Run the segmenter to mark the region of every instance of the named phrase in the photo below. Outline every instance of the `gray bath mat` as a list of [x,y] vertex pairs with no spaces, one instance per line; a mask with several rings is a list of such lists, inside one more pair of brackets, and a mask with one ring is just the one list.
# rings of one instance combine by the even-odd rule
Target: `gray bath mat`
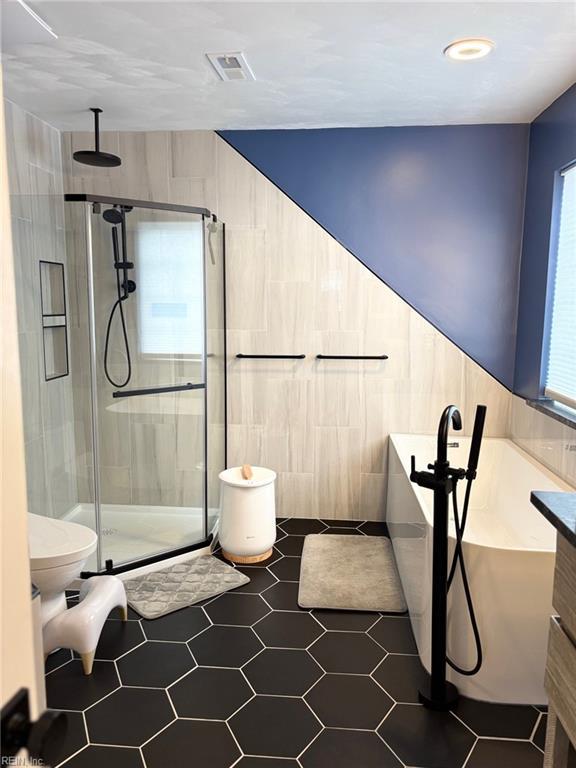
[[402,613],[406,611],[406,605],[394,557],[390,540],[381,536],[352,536],[332,534],[311,534],[306,536],[302,555],[298,603],[303,608],[314,608]]
[[157,618],[248,583],[250,579],[239,571],[209,554],[167,568],[146,574],[124,582],[129,605],[144,618],[151,619]]

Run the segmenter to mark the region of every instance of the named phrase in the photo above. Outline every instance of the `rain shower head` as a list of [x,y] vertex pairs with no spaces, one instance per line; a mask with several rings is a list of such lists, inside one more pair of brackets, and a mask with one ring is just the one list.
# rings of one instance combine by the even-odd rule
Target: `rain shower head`
[[74,152],[73,159],[78,162],[88,165],[100,167],[116,167],[121,165],[121,158],[112,154],[100,151],[99,115],[103,110],[99,108],[89,108],[94,114],[95,150],[81,150]]

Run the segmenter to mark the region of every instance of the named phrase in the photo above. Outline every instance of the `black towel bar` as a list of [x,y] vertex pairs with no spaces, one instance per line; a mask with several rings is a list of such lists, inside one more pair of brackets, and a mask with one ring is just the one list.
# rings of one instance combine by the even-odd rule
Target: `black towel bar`
[[384,360],[389,359],[387,355],[366,356],[366,355],[359,356],[347,355],[327,355],[319,354],[315,357],[318,359],[333,360]]
[[235,357],[242,359],[303,359],[307,356],[305,354],[287,355],[263,354],[246,354],[238,353]]

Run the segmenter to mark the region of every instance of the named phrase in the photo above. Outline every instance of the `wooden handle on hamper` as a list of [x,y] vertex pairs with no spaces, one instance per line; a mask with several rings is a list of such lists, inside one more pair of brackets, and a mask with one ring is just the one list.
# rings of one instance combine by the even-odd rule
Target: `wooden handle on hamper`
[[241,469],[242,477],[247,480],[248,480],[252,479],[253,475],[253,471],[251,465],[247,464],[243,464]]

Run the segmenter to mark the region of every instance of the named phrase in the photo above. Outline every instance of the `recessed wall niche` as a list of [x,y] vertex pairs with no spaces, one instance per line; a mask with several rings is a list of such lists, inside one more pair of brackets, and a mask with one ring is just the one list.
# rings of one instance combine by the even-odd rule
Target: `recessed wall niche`
[[69,374],[67,333],[67,317],[65,291],[65,279],[64,264],[60,262],[41,261],[40,266],[41,310],[42,318],[45,381],[49,381]]

